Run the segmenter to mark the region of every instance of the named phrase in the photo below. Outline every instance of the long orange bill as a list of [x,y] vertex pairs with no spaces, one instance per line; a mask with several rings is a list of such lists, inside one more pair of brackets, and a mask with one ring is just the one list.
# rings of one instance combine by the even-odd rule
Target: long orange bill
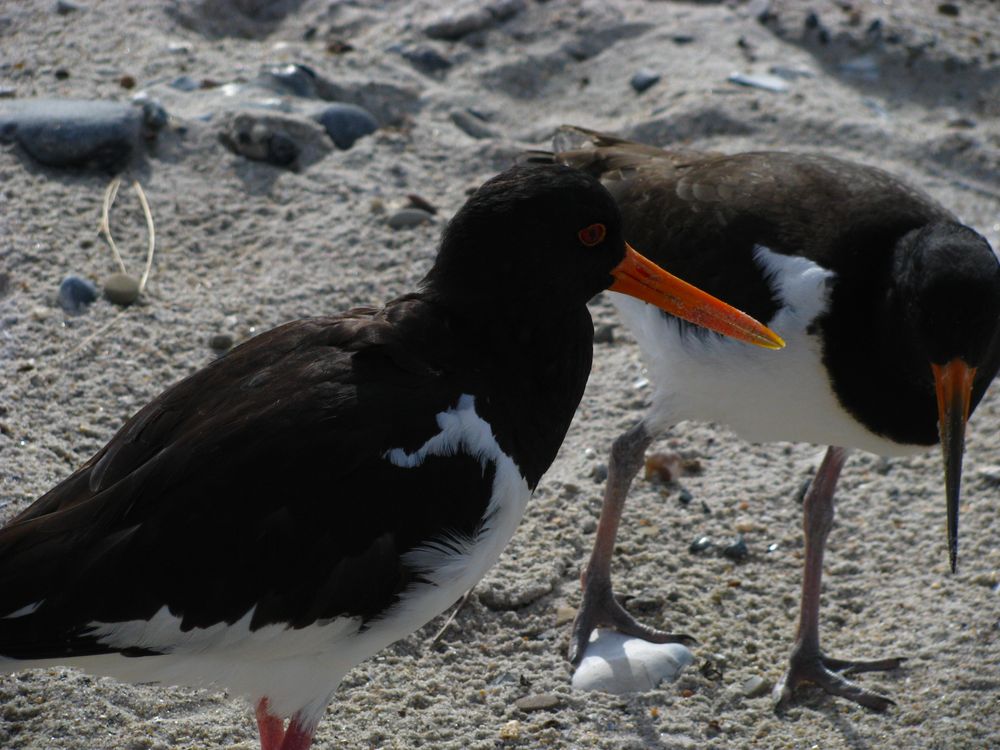
[[965,431],[970,408],[972,386],[976,370],[957,358],[944,365],[932,364],[936,389],[939,417],[939,432],[945,467],[947,510],[947,539],[951,571],[955,573],[957,564],[959,503]]
[[770,349],[782,349],[786,343],[771,330],[748,315],[663,270],[626,244],[626,255],[622,262],[612,271],[615,281],[608,289],[629,295],[654,305],[677,317],[732,338]]

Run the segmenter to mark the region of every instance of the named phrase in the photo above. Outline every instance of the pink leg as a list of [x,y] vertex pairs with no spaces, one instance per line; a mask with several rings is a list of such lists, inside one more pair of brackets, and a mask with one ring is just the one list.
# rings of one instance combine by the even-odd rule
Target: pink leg
[[280,746],[280,750],[308,750],[311,746],[318,719],[308,724],[302,722],[301,716],[297,713],[290,721],[284,736],[284,741]]
[[261,750],[281,750],[283,741],[285,737],[284,721],[279,717],[268,712],[268,698],[260,698],[256,706],[256,715],[261,745]]

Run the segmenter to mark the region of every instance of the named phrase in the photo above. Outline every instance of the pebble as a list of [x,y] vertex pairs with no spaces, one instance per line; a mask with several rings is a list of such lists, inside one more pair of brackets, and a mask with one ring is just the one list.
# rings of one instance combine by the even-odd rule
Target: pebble
[[56,14],[64,16],[80,11],[82,7],[76,3],[65,0],[57,0],[55,7]]
[[592,634],[583,657],[572,678],[572,687],[578,690],[591,691],[596,690],[616,694],[648,691],[654,689],[663,681],[674,682],[684,669],[693,662],[694,658],[690,650],[678,643],[655,644],[613,631],[598,629]]
[[249,110],[230,114],[222,123],[221,139],[232,151],[252,160],[264,162],[283,167],[305,167],[324,157],[332,150],[325,132],[321,126],[307,117],[270,111]]
[[499,738],[502,740],[518,740],[521,735],[521,726],[519,721],[515,720],[512,720],[505,723],[499,730]]
[[257,83],[262,86],[280,93],[306,98],[313,98],[317,96],[317,82],[318,76],[314,70],[304,65],[292,63],[278,66],[267,66],[258,74]]
[[672,482],[681,475],[681,458],[675,453],[654,453],[648,455],[645,461],[645,469],[644,478],[648,481],[655,481],[666,484]]
[[126,165],[141,147],[144,123],[142,110],[128,103],[89,100],[23,99],[0,102],[0,143],[16,142],[36,161],[52,167],[89,167],[114,171]]
[[783,78],[776,75],[768,74],[753,74],[733,73],[727,79],[729,82],[744,86],[757,88],[774,92],[783,92],[788,90],[789,86],[788,82]]
[[174,79],[168,84],[170,87],[183,92],[190,92],[198,90],[200,87],[199,83],[194,79],[187,75],[183,75]]
[[378,129],[379,123],[371,113],[362,107],[353,104],[335,103],[326,107],[313,117],[325,128],[327,133],[337,147],[342,150],[350,149],[358,139],[371,133]]
[[695,539],[689,546],[689,552],[693,554],[699,553],[708,549],[714,545],[714,543],[709,536],[702,536]]
[[91,281],[73,275],[64,278],[59,287],[57,300],[60,307],[67,313],[71,315],[78,315],[83,313],[89,305],[98,298],[98,289]]
[[679,494],[678,499],[681,504],[685,506],[689,505],[693,500],[693,495],[687,488],[682,488]]
[[608,476],[608,468],[606,464],[602,463],[599,463],[594,466],[591,475],[596,483],[600,484],[606,481]]
[[433,220],[432,214],[422,209],[416,208],[404,208],[397,211],[388,217],[387,222],[390,227],[396,230],[415,227],[422,224],[429,223]]
[[222,352],[226,351],[232,347],[234,343],[234,339],[232,335],[225,333],[221,333],[215,334],[209,339],[209,345],[211,349]]
[[757,675],[749,677],[743,684],[742,689],[743,695],[748,698],[755,698],[764,696],[769,694],[771,690],[771,684],[768,680]]
[[525,696],[515,701],[515,707],[520,710],[526,712],[555,709],[561,705],[561,701],[558,696],[550,693],[543,693],[534,695]]
[[950,17],[958,17],[960,14],[960,8],[957,4],[949,2],[938,4],[937,9],[940,14]]
[[139,295],[139,281],[128,274],[118,272],[107,277],[102,284],[105,297],[113,303],[126,306],[135,302]]
[[416,70],[427,75],[435,75],[443,73],[452,67],[453,62],[431,46],[420,46],[414,48],[402,50],[401,54]]
[[723,548],[722,553],[728,559],[739,562],[745,560],[749,555],[749,551],[743,536],[739,535],[732,543]]
[[977,475],[984,483],[996,487],[1000,487],[1000,465],[992,465],[985,465],[978,468]]
[[565,605],[561,605],[556,609],[555,624],[556,626],[560,626],[571,623],[575,620],[577,612],[576,608]]
[[643,68],[634,73],[630,80],[630,84],[637,93],[643,93],[661,80],[661,75],[647,68]]
[[424,32],[429,38],[451,41],[456,41],[471,33],[489,28],[495,23],[496,19],[492,13],[485,7],[459,11],[450,11],[434,20],[424,28]]
[[450,117],[454,124],[460,129],[468,135],[476,139],[486,139],[498,137],[496,132],[492,129],[479,117],[469,110],[465,109],[457,110],[451,112]]

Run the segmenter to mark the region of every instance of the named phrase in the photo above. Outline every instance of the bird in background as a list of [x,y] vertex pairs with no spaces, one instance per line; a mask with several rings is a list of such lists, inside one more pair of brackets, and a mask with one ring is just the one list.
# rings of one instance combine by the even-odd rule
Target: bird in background
[[598,532],[584,576],[583,600],[573,627],[569,656],[575,664],[582,659],[593,628],[604,626],[656,642],[683,641],[688,637],[655,630],[636,621],[613,596],[610,574],[615,537],[630,484],[643,462],[645,449],[670,426],[687,419],[727,424],[748,441],[803,441],[829,446],[804,501],[805,560],[798,630],[787,671],[775,689],[776,707],[788,706],[798,685],[811,681],[830,693],[879,711],[894,702],[847,679],[850,674],[897,668],[900,657],[863,661],[829,658],[820,647],[819,616],[823,554],[834,517],[833,490],[851,448],[891,457],[918,452],[940,443],[944,460],[947,544],[952,572],[957,564],[960,483],[966,423],[1000,366],[1000,263],[987,241],[927,195],[880,169],[822,155],[763,151],[729,155],[684,149],[662,149],[579,128],[565,127],[556,138],[554,160],[594,175],[609,189],[622,211],[625,237],[655,261],[780,331],[788,346],[776,356],[696,329],[669,313],[614,293],[610,296],[639,345],[655,389],[646,416],[613,442]]
[[253,702],[262,750],[306,750],[344,673],[391,643],[409,634],[449,607],[493,565],[516,528],[531,493],[554,458],[581,398],[591,368],[593,328],[586,302],[604,289],[616,289],[733,336],[774,349],[781,340],[759,323],[662,271],[624,244],[618,207],[598,181],[568,167],[514,167],[482,185],[447,225],[435,262],[417,290],[374,308],[291,322],[259,335],[163,392],[133,416],[91,460],[0,529],[0,672],[62,664],[130,681],[225,688]]

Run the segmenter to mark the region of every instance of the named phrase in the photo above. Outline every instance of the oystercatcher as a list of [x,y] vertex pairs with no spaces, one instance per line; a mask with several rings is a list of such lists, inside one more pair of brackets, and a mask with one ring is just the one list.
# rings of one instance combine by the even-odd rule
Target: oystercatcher
[[947,505],[947,542],[952,570],[956,564],[959,490],[966,421],[996,374],[1000,360],[1000,264],[986,240],[929,197],[879,169],[816,154],[756,152],[727,155],[686,150],[665,150],[578,128],[566,128],[557,136],[555,160],[597,176],[615,197],[622,212],[626,240],[644,249],[651,259],[781,331],[788,345],[779,356],[761,357],[755,349],[696,331],[671,315],[619,295],[610,295],[638,342],[656,387],[648,414],[613,443],[601,518],[570,646],[570,661],[581,660],[593,627],[607,626],[657,642],[686,639],[638,624],[613,597],[609,574],[613,545],[627,491],[651,442],[669,426],[686,419],[721,422],[751,441],[801,441],[830,445],[804,504],[805,560],[799,627],[788,670],[776,689],[777,707],[787,706],[800,682],[815,682],[828,692],[880,711],[893,702],[845,679],[844,674],[896,668],[899,658],[867,662],[830,659],[820,650],[818,625],[823,551],[834,513],[833,492],[849,448],[885,455],[910,454],[940,442],[943,448]]
[[92,459],[0,530],[0,671],[63,664],[131,681],[222,686],[254,702],[263,750],[304,750],[342,677],[349,669],[445,610],[493,565],[516,528],[531,492],[556,455],[584,389],[591,367],[593,329],[586,302],[609,286],[764,346],[777,346],[780,340],[756,322],[665,273],[624,245],[616,204],[597,180],[565,167],[515,167],[483,185],[451,221],[421,289],[376,308],[296,321],[259,335],[161,394],[137,413]]

